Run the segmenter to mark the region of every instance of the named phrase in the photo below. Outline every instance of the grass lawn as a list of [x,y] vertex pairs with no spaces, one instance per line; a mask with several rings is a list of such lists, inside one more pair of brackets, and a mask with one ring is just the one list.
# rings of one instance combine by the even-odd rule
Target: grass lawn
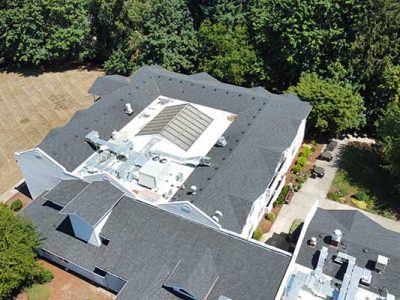
[[[338,170],[332,184],[328,198],[360,208],[375,213],[391,218],[399,217],[400,209],[400,203],[398,200],[399,195],[396,194],[387,174],[381,167],[382,163],[380,153],[370,145],[354,142],[348,144],[343,151]],[[362,204],[359,198],[362,198]]]
[[27,290],[27,292],[28,300],[47,300],[49,297],[50,292],[47,286],[38,284],[35,284]]

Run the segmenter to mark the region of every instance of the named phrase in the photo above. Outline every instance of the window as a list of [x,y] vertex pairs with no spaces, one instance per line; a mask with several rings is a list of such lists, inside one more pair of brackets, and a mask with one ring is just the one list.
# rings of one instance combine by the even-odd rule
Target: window
[[107,273],[107,272],[97,267],[95,267],[93,272],[98,275],[102,277],[105,277]]

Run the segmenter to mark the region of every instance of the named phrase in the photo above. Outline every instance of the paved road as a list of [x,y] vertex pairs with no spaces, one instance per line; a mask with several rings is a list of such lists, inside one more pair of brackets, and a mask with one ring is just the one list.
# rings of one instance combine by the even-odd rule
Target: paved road
[[[285,204],[282,208],[270,231],[262,236],[261,241],[264,242],[272,237],[276,241],[274,245],[279,246],[280,241],[282,242],[292,223],[296,218],[305,219],[305,218],[316,201],[318,201],[319,207],[326,209],[357,209],[325,198],[329,190],[332,182],[336,173],[341,150],[343,149],[348,140],[344,141],[339,141],[338,147],[332,152],[333,156],[333,160],[329,162],[317,160],[316,165],[325,168],[325,176],[322,178],[309,178],[299,192],[295,193],[289,205]],[[381,216],[373,214],[360,210],[360,211],[368,216],[375,221],[388,229],[395,231],[400,232],[400,222],[385,218]]]

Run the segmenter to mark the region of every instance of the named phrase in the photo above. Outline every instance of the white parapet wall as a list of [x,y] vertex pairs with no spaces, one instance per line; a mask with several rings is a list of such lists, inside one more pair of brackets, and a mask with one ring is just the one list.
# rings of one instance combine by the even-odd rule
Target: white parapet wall
[[77,179],[77,177],[73,175],[39,148],[35,148],[23,152],[15,153],[16,160],[23,174],[26,183],[33,199],[34,199],[45,191],[51,189],[55,186],[62,180],[66,180]]

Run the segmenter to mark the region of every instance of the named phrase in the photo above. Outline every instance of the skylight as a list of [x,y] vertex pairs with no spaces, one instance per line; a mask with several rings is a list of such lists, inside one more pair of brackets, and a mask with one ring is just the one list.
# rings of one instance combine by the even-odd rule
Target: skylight
[[190,104],[183,104],[179,105],[169,106],[165,108],[146,125],[137,135],[144,135],[159,134],[167,139],[179,147],[185,150],[188,150],[200,136],[211,123],[213,119]]

